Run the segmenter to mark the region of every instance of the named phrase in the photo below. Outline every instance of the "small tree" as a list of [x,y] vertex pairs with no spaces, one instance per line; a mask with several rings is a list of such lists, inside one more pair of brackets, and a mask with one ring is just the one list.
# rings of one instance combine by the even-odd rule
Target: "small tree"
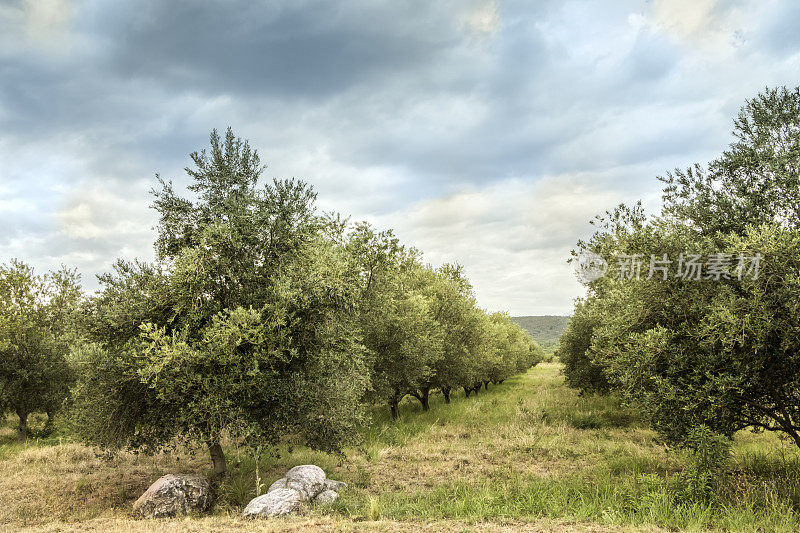
[[430,270],[421,265],[416,250],[408,250],[401,246],[391,232],[376,232],[367,224],[358,224],[350,234],[347,247],[360,282],[359,321],[364,343],[371,355],[372,363],[370,400],[388,403],[393,419],[399,418],[399,402],[409,394],[414,394],[427,407],[427,391],[435,373],[434,365],[442,356],[442,332],[433,315],[431,301],[425,292],[430,280]]
[[74,334],[76,314],[81,295],[77,273],[64,269],[38,277],[31,267],[14,259],[10,264],[0,266],[0,404],[13,411],[19,419],[18,438],[26,441],[28,416],[35,411],[47,412],[49,424],[67,396],[74,375],[66,359]]
[[490,329],[489,340],[489,347],[492,352],[492,357],[482,378],[485,387],[490,383],[501,383],[509,377],[527,370],[542,360],[543,354],[541,349],[530,336],[526,334],[503,313],[493,313],[489,318]]
[[442,357],[435,362],[433,375],[431,379],[420,392],[426,398],[430,388],[437,388],[442,392],[446,403],[450,403],[451,390],[471,385],[478,381],[479,368],[476,352],[483,348],[484,334],[482,320],[484,315],[477,308],[472,288],[459,265],[445,265],[437,270],[429,288],[433,307],[434,318],[440,326],[443,335],[442,350]]

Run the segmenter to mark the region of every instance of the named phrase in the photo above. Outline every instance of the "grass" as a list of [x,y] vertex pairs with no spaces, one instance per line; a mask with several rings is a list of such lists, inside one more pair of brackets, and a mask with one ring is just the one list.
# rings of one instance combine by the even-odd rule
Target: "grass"
[[[400,422],[390,421],[388,410],[377,409],[360,445],[339,458],[301,448],[279,447],[257,458],[240,449],[228,449],[230,474],[221,487],[211,517],[146,524],[131,517],[130,503],[163,473],[183,471],[209,472],[205,455],[175,454],[146,457],[123,453],[108,459],[81,445],[52,437],[22,445],[11,442],[12,427],[0,430],[0,463],[5,474],[0,480],[0,527],[29,527],[55,531],[74,529],[133,531],[163,528],[191,531],[285,530],[412,531],[424,526],[433,531],[601,531],[612,530],[649,531],[672,530],[795,531],[800,529],[800,455],[796,447],[771,435],[746,433],[737,435],[728,473],[709,497],[697,498],[685,474],[690,459],[683,452],[667,449],[635,414],[612,397],[580,396],[564,386],[558,363],[547,363],[468,399],[460,393],[449,406],[434,395],[429,412],[423,412],[415,401],[402,404]],[[320,464],[330,477],[350,484],[338,502],[328,508],[307,507],[301,516],[253,523],[238,519],[242,506],[295,464]]]

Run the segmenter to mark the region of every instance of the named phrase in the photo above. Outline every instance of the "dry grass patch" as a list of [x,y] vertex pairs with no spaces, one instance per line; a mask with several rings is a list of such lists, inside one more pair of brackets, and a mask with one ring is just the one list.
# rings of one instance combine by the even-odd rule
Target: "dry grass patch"
[[[341,458],[301,448],[278,447],[276,454],[255,458],[240,449],[227,448],[230,475],[219,488],[217,502],[209,517],[165,521],[140,521],[131,516],[131,504],[157,477],[170,472],[210,472],[205,453],[146,456],[124,453],[108,458],[91,448],[72,443],[32,442],[24,446],[0,439],[0,528],[57,531],[593,531],[659,531],[648,523],[700,531],[712,524],[724,530],[794,530],[797,523],[792,507],[795,496],[800,497],[800,465],[795,448],[769,435],[737,435],[734,462],[745,503],[715,511],[703,505],[677,507],[662,482],[685,468],[686,457],[661,445],[654,435],[612,397],[581,396],[564,386],[558,364],[544,364],[474,397],[455,396],[450,406],[434,395],[429,412],[423,412],[414,401],[404,402],[401,421],[390,421],[386,410],[375,409],[373,424],[364,431],[364,443]],[[245,521],[238,518],[242,506],[294,465],[319,464],[331,478],[346,481],[350,486],[337,503],[327,508],[308,507],[302,516],[279,520]],[[1,434],[14,435],[7,422]]]
[[33,446],[25,448],[3,461],[4,476],[0,477],[0,492],[2,499],[0,506],[0,524],[11,525],[39,524],[55,520],[70,521],[89,519],[101,515],[122,513],[127,514],[133,501],[156,479],[165,473],[187,470],[202,471],[205,467],[204,460],[182,454],[179,460],[167,454],[149,456],[121,453],[111,457],[105,456],[95,449],[72,443],[42,447]]
[[301,532],[403,532],[455,533],[565,533],[569,532],[584,533],[596,533],[619,532],[659,533],[666,530],[649,526],[631,527],[612,527],[586,523],[557,520],[510,521],[475,523],[447,520],[431,522],[384,520],[355,522],[338,517],[323,516],[319,517],[295,517],[264,520],[249,520],[227,517],[207,517],[195,519],[145,521],[115,518],[102,518],[90,520],[79,524],[54,524],[20,530],[25,532],[56,533],[77,531],[119,533],[146,533],[165,532],[188,533],[213,531],[217,533],[236,533],[245,531],[258,533]]

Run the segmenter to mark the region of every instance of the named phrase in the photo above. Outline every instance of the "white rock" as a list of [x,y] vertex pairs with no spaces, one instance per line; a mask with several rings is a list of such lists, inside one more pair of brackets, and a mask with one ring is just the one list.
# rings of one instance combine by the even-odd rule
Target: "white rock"
[[303,496],[303,500],[312,499],[325,488],[326,477],[324,472],[320,467],[313,465],[301,465],[293,468],[288,471],[285,476],[286,482],[286,488],[297,490]]
[[337,500],[339,496],[338,492],[331,490],[326,489],[321,492],[314,498],[313,502],[320,504],[328,504],[332,503]]
[[277,489],[281,489],[286,488],[286,483],[287,481],[285,477],[277,480],[272,484],[270,486],[267,491],[267,493]]
[[243,516],[248,517],[266,517],[277,516],[298,511],[304,498],[299,491],[287,488],[277,488],[250,501],[243,512]]
[[342,490],[346,489],[347,485],[346,483],[329,479],[326,479],[324,485],[324,490],[331,490],[336,492],[340,492]]
[[203,512],[209,507],[211,500],[211,491],[209,482],[201,476],[168,474],[160,478],[149,487],[137,500],[132,507],[139,516],[146,518],[154,518],[173,517],[187,514],[191,512]]

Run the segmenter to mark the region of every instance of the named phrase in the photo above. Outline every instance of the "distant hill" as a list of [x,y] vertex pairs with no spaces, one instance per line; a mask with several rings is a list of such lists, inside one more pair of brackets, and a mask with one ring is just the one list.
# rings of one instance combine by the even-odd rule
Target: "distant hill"
[[544,316],[531,316],[511,317],[511,320],[524,329],[546,350],[553,349],[557,346],[557,342],[566,327],[570,317],[566,316],[556,316],[546,315]]

